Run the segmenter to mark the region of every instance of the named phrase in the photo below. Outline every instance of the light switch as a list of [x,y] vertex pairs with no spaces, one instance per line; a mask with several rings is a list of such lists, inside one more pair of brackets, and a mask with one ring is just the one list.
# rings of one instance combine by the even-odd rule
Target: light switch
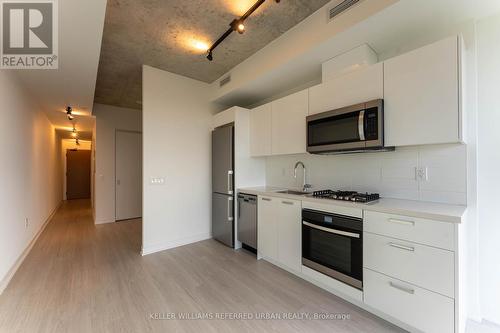
[[151,177],[150,182],[151,185],[164,185],[165,183],[165,178],[161,177]]

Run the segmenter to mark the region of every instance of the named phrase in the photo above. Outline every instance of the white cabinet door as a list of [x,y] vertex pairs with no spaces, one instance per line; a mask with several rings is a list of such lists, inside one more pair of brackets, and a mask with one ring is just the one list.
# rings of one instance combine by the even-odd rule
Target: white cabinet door
[[279,200],[278,213],[278,261],[283,265],[297,272],[301,271],[301,201],[285,199],[275,199]]
[[308,90],[304,90],[299,92],[277,100],[272,103],[272,155],[306,153],[306,119],[308,112]]
[[460,45],[458,37],[452,37],[386,61],[384,66],[385,142],[386,146],[399,146],[446,143],[455,143],[461,141],[460,82],[460,68],[459,63]]
[[455,259],[454,252],[388,237],[373,234],[365,232],[363,243],[363,265],[367,268],[435,292],[442,294],[451,298],[455,298]]
[[272,116],[271,112],[272,110],[270,103],[256,108],[250,111],[250,154],[253,156],[266,156],[271,155],[271,132]]
[[260,257],[271,259],[277,261],[278,259],[278,228],[277,217],[279,213],[278,210],[277,198],[258,196],[258,252]]
[[423,332],[434,333],[454,333],[454,300],[450,298],[376,272],[368,269],[363,269],[363,282],[364,300],[366,304],[395,318]]
[[344,107],[377,99],[384,98],[383,83],[383,63],[379,63],[341,76],[309,89],[309,115],[311,115]]

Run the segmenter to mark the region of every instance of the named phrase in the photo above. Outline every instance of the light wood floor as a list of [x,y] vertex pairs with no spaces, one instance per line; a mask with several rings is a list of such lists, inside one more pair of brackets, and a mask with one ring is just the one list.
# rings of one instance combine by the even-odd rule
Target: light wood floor
[[[139,255],[141,238],[141,221],[137,220],[98,226],[93,225],[88,201],[74,201],[65,203],[43,233],[5,291],[0,297],[0,332],[379,332],[402,332],[398,328],[264,261],[256,261],[255,257],[244,251],[234,251],[214,241],[210,240],[143,257]],[[288,320],[156,320],[151,318],[151,314],[187,313],[193,313],[341,313],[350,315],[350,320]]]

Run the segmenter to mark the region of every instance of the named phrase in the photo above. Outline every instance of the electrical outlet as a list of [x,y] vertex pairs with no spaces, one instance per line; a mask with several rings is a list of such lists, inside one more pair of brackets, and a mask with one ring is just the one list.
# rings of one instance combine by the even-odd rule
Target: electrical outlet
[[29,219],[27,218],[25,218],[25,228],[28,229],[29,227]]
[[428,168],[426,167],[417,167],[416,170],[416,177],[417,181],[421,181],[425,182],[428,181]]

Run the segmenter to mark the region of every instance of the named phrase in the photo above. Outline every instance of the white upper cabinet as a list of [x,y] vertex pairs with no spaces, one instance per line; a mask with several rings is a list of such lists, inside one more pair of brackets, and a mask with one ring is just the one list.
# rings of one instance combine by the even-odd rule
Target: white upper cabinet
[[250,111],[250,152],[251,156],[268,156],[272,154],[271,141],[272,119],[271,108],[271,104],[269,103],[256,108]]
[[383,63],[377,63],[377,64],[357,70],[335,78],[309,89],[309,115],[320,113],[360,103],[383,98],[384,93],[383,88],[384,85],[383,80]]
[[388,60],[384,64],[385,116],[385,145],[390,146],[399,146],[463,142],[462,128],[460,64],[461,60],[461,39],[455,36]]
[[304,90],[299,92],[277,100],[272,103],[272,155],[306,153],[306,119],[308,112],[308,91]]

